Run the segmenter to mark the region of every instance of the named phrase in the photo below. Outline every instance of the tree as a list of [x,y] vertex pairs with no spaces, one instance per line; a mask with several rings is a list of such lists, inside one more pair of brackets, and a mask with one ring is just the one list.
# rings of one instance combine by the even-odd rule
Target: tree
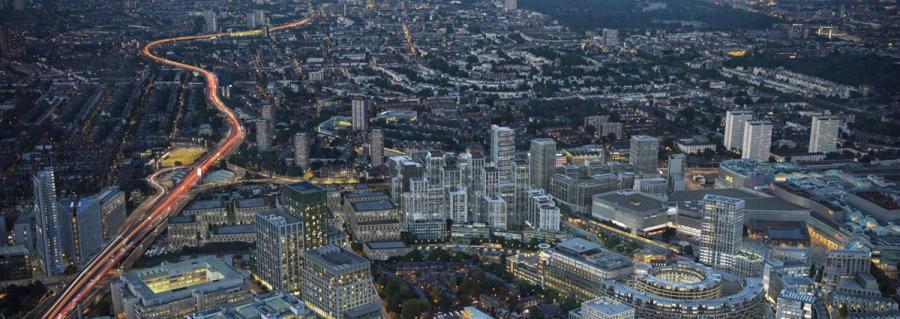
[[412,250],[407,254],[400,259],[402,261],[412,262],[421,261],[423,260],[419,250]]
[[580,307],[580,303],[574,298],[570,296],[564,299],[560,306],[565,312],[568,312],[579,307]]
[[671,228],[667,228],[662,234],[662,238],[667,242],[671,240],[676,234],[676,233],[675,229]]
[[715,151],[712,150],[707,148],[708,149],[704,149],[702,155],[704,159],[709,160],[713,159],[715,156]]
[[426,260],[431,261],[440,261],[444,262],[449,261],[450,257],[451,257],[447,251],[441,248],[438,248],[430,252]]
[[593,137],[596,134],[597,130],[593,125],[586,125],[584,129],[587,134]]
[[684,248],[682,253],[685,255],[689,256],[693,256],[694,252],[693,246],[689,245]]
[[880,290],[883,296],[887,297],[893,295],[895,288],[893,283],[891,279],[887,276],[885,272],[874,263],[870,263],[870,272],[877,281]]
[[441,294],[441,290],[436,285],[432,285],[428,292],[429,299],[433,302],[439,302],[442,295]]
[[429,305],[427,301],[419,299],[409,299],[404,301],[401,307],[402,308],[401,315],[401,319],[413,319],[418,318],[429,310]]

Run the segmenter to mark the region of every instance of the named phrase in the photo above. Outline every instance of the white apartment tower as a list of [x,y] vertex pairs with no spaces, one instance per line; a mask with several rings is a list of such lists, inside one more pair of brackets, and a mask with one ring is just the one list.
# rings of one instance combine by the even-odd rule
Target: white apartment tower
[[295,134],[293,141],[294,147],[294,155],[295,165],[304,169],[308,168],[310,163],[310,151],[309,144],[310,142],[307,133],[302,132]]
[[268,123],[265,119],[259,119],[255,121],[256,131],[256,138],[257,146],[258,150],[262,152],[266,152],[271,150],[271,138],[269,134]]
[[555,172],[557,145],[554,139],[548,138],[538,138],[531,141],[529,162],[530,166],[530,182],[532,186],[544,189],[549,189],[549,183],[550,179]]
[[365,100],[361,99],[353,99],[351,107],[352,107],[352,130],[365,130],[367,127],[367,104]]
[[464,224],[468,222],[468,203],[467,199],[468,195],[465,188],[458,188],[448,192],[447,199],[447,204],[448,214],[455,224]]
[[254,254],[255,267],[254,275],[266,285],[273,289],[297,294],[301,288],[301,273],[303,245],[303,232],[302,221],[297,218],[286,213],[280,209],[271,209],[264,211],[258,212],[255,218],[256,240],[256,250]]
[[706,195],[703,200],[699,261],[712,267],[724,271],[730,271],[734,264],[734,253],[740,248],[743,233],[745,200],[715,195]]
[[496,125],[492,125],[490,131],[490,143],[491,161],[498,169],[500,181],[512,181],[513,158],[515,151],[515,134],[514,130],[508,127],[501,127]]
[[507,204],[503,197],[497,196],[486,195],[482,197],[482,208],[488,218],[488,223],[492,229],[499,230],[507,230]]
[[684,179],[686,156],[683,154],[671,154],[668,159],[667,180],[668,192],[671,193],[678,191],[683,191],[686,187]]
[[813,116],[812,121],[810,135],[809,147],[808,149],[809,153],[829,153],[837,151],[837,143],[839,128],[842,123],[842,118],[838,116]]
[[743,146],[743,141],[744,123],[753,120],[753,112],[746,110],[734,110],[726,112],[726,117],[724,137],[724,145],[727,150],[740,150]]
[[271,151],[272,146],[271,145],[273,126],[273,109],[271,105],[263,105],[260,110],[260,117],[256,122],[256,134],[258,147],[259,151]]
[[652,173],[656,172],[658,159],[658,141],[655,137],[644,135],[636,135],[631,137],[629,155],[629,160],[636,172],[645,173]]
[[382,129],[372,129],[370,133],[370,137],[369,154],[371,163],[373,167],[378,167],[384,164],[384,133]]
[[769,160],[772,137],[773,124],[767,120],[756,120],[746,122],[744,125],[742,153],[742,159],[753,159],[765,161]]

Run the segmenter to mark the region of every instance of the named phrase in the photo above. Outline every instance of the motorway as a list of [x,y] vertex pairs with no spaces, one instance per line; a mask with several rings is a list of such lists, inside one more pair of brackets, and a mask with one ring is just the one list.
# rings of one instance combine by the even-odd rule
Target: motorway
[[[173,209],[184,205],[191,196],[185,196],[201,181],[203,172],[207,171],[219,160],[233,153],[245,138],[245,131],[235,114],[218,97],[218,79],[214,73],[196,66],[166,59],[151,52],[155,47],[184,41],[209,40],[224,37],[258,36],[263,34],[263,29],[229,33],[217,33],[202,35],[174,37],[153,41],[144,46],[142,53],[153,61],[202,75],[207,83],[206,93],[208,101],[214,105],[224,117],[229,127],[227,134],[203,159],[193,166],[190,173],[185,176],[182,182],[157,199],[158,204],[152,208],[145,218],[131,219],[116,238],[112,240],[88,263],[68,286],[60,292],[58,298],[41,318],[68,318],[83,300],[88,297],[106,275],[138,246],[177,210]],[[311,19],[302,19],[270,28],[270,32],[303,26],[310,23]]]

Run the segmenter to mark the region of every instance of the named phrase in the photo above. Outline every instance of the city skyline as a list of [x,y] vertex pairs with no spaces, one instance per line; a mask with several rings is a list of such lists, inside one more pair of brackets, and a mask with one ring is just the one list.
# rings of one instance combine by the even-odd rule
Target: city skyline
[[692,0],[652,2],[509,0],[438,1],[434,0],[334,1],[237,0],[212,4],[208,1],[0,0],[0,144],[0,302],[0,318],[77,318],[483,318],[626,319],[637,318],[893,318],[900,314],[900,227],[895,226],[900,209],[900,70],[896,5],[883,2],[813,3]]

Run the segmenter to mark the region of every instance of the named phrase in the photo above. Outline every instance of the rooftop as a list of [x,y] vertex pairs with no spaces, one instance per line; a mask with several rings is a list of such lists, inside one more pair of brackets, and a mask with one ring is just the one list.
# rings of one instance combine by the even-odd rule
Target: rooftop
[[568,256],[581,259],[594,265],[599,268],[606,269],[617,269],[630,266],[632,262],[627,257],[604,249],[599,244],[579,238],[574,238],[557,244],[553,249],[559,253]]
[[618,209],[626,209],[635,213],[647,215],[654,215],[666,207],[665,203],[658,199],[649,196],[641,192],[633,191],[616,191],[595,195],[593,200],[598,201],[614,207]]
[[381,309],[381,305],[378,301],[368,303],[352,308],[344,312],[344,318],[361,318],[370,317],[367,315],[375,313],[380,313]]
[[364,244],[371,249],[394,249],[407,248],[408,246],[402,241],[377,241],[375,242],[368,242]]
[[297,298],[289,294],[279,292],[275,293],[256,297],[253,301],[237,306],[220,308],[205,312],[192,314],[187,317],[191,319],[246,319],[269,318],[289,318],[293,316],[300,316],[307,313],[304,303]]
[[221,260],[212,256],[207,256],[174,263],[165,263],[156,267],[134,270],[124,274],[119,278],[130,287],[130,291],[142,299],[144,305],[155,305],[182,299],[190,296],[195,292],[199,291],[210,292],[244,285],[244,278]]
[[582,307],[589,307],[593,309],[598,312],[611,316],[627,313],[634,310],[632,308],[620,302],[607,298],[602,297],[587,301],[582,304]]
[[15,246],[0,246],[0,256],[13,256],[28,255],[30,254],[28,250],[25,246],[21,245],[17,245]]
[[569,252],[577,254],[582,254],[589,253],[597,251],[601,251],[604,249],[598,244],[578,237],[562,242],[557,245],[557,249],[563,249]]
[[390,200],[384,199],[378,199],[380,200],[360,201],[351,203],[352,208],[356,212],[362,212],[379,211],[393,209],[396,207]]
[[371,197],[389,197],[386,193],[378,191],[356,191],[354,192],[350,192],[343,195],[345,199],[370,198]]
[[291,215],[286,213],[283,209],[279,208],[272,209],[268,209],[263,211],[258,212],[257,215],[262,217],[267,220],[271,223],[276,222],[280,224],[292,224],[301,222],[299,219]]
[[334,245],[328,245],[307,251],[304,254],[306,258],[319,260],[331,268],[338,269],[352,267],[362,265],[368,265],[369,261],[348,251],[347,250]]
[[748,191],[732,188],[725,188],[721,189],[712,189],[692,190],[678,191],[669,196],[671,202],[693,201],[698,201],[703,200],[704,197],[709,194],[743,199],[760,198],[761,196]]
[[267,205],[265,198],[259,197],[255,197],[257,198],[251,198],[241,199],[237,201],[236,205],[239,209],[240,208],[263,207]]
[[311,194],[320,192],[325,190],[321,187],[316,185],[309,182],[302,182],[300,183],[292,184],[283,186],[286,188],[302,194]]
[[743,199],[729,197],[709,194],[709,195],[704,196],[704,201],[709,201],[722,202],[730,204],[739,205],[739,204],[743,206],[745,202]]
[[222,235],[227,234],[238,234],[255,233],[256,226],[252,224],[248,225],[243,225],[223,226],[213,227],[213,233]]
[[191,216],[179,215],[178,216],[174,216],[169,218],[168,223],[171,224],[183,224],[194,223],[195,221],[195,216]]
[[224,208],[223,203],[219,200],[195,200],[184,210],[200,210],[211,209]]

